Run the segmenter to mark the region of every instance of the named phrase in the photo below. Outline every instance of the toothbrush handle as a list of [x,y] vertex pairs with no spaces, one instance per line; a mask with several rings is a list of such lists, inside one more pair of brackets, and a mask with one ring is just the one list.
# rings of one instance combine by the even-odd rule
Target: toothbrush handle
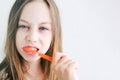
[[37,52],[36,52],[39,56],[51,62],[52,62],[53,58],[47,55]]

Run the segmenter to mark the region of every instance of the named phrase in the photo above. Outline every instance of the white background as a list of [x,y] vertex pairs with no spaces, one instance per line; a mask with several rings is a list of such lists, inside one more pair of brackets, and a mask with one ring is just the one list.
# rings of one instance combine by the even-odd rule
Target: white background
[[[66,54],[71,57],[78,62],[79,66],[78,74],[80,79],[81,80],[120,80],[120,0],[55,0],[58,6],[60,11],[62,27],[63,37],[63,49]],[[9,11],[14,1],[15,0],[2,0],[0,3],[0,52],[1,50],[0,57],[0,62],[3,58],[3,49],[5,41],[6,31],[6,27]]]

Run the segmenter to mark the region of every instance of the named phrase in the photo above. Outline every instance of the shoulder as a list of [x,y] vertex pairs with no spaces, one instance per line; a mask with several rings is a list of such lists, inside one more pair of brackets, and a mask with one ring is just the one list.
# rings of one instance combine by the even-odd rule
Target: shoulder
[[7,79],[8,73],[5,72],[5,69],[4,69],[0,71],[0,80],[9,80]]
[[0,80],[8,80],[7,78],[8,76],[8,72],[7,74],[9,67],[8,69],[8,65],[6,60],[5,58],[2,62],[1,64],[0,62]]

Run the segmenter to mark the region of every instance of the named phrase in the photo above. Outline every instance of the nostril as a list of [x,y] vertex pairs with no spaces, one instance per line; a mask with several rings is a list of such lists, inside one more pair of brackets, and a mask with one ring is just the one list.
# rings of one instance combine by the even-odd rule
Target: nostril
[[37,42],[34,40],[28,40],[29,42],[33,43]]

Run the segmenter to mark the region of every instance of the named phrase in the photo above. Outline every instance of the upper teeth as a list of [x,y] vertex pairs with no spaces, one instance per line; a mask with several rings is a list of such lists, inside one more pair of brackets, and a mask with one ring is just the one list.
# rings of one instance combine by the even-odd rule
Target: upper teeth
[[34,48],[35,52],[36,51],[40,50],[38,48]]

